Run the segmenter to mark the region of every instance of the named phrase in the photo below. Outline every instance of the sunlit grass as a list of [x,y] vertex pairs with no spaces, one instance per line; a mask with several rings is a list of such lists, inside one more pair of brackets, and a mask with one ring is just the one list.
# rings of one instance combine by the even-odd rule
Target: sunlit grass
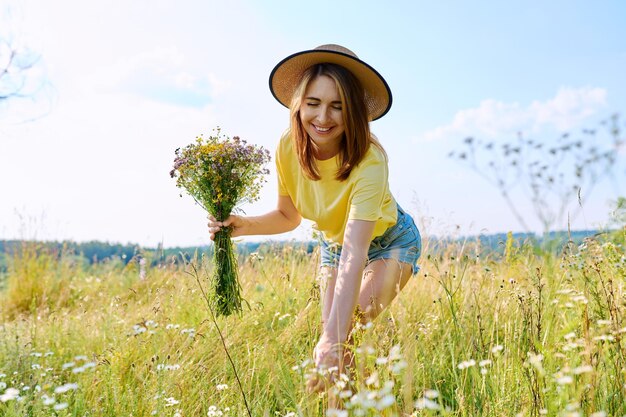
[[[503,254],[490,253],[473,241],[426,248],[420,274],[413,278],[393,304],[378,320],[355,331],[357,341],[355,371],[338,378],[332,393],[343,400],[343,409],[331,411],[327,415],[382,416],[438,415],[469,416],[609,416],[626,414],[625,396],[624,287],[626,280],[626,259],[624,255],[624,230],[608,236],[589,240],[580,246],[568,245],[561,253],[539,253],[536,248],[503,241]],[[87,268],[74,262],[69,254],[54,254],[37,247],[26,247],[11,260],[5,289],[0,294],[0,416],[248,416],[238,384],[197,283],[188,268],[170,263],[148,269],[146,280],[140,280],[136,270],[115,261]],[[319,299],[316,285],[317,257],[294,245],[285,248],[267,247],[240,263],[240,277],[247,306],[243,314],[217,320],[253,416],[324,416],[328,397],[305,392],[305,378],[313,371],[310,358],[319,334]],[[209,267],[198,260],[203,280]]]

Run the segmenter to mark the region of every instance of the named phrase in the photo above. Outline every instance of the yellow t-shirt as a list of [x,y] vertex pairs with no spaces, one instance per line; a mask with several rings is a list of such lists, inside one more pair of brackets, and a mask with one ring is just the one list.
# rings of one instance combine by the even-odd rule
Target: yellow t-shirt
[[279,194],[290,196],[298,212],[305,218],[315,222],[314,228],[323,233],[325,239],[342,245],[346,226],[349,219],[376,221],[372,238],[382,235],[388,227],[397,222],[397,205],[390,192],[388,182],[388,166],[385,156],[380,149],[372,145],[359,165],[353,169],[345,182],[334,179],[340,162],[338,156],[327,160],[316,161],[321,178],[318,182],[308,178],[300,167],[291,136],[288,132],[281,139],[276,152],[276,161]]

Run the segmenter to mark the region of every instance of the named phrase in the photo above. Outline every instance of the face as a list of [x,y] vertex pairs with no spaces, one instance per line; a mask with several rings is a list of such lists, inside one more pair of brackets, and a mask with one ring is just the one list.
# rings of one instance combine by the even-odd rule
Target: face
[[335,155],[339,152],[339,147],[345,128],[343,120],[341,99],[334,80],[328,76],[322,75],[312,80],[307,87],[305,94],[300,107],[300,118],[305,130],[318,147],[320,152],[319,159],[324,159],[329,158]]

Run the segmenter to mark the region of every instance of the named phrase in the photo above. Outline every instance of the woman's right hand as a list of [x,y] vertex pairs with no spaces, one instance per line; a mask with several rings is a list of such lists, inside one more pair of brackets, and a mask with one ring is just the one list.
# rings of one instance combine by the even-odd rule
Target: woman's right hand
[[215,234],[220,231],[224,227],[232,227],[231,237],[235,237],[240,236],[244,234],[242,228],[246,225],[246,220],[244,217],[236,215],[230,215],[227,219],[222,222],[217,221],[212,215],[209,215],[208,218],[209,219],[208,226],[211,241],[215,239]]

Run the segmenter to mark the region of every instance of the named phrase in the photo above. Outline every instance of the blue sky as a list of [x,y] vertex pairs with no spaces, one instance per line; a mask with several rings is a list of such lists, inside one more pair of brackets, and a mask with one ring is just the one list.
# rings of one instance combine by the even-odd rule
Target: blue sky
[[[34,102],[15,102],[0,109],[0,238],[92,239],[166,246],[207,244],[205,213],[187,197],[181,198],[168,174],[175,150],[218,125],[227,133],[273,149],[288,120],[287,110],[273,100],[266,82],[272,67],[286,55],[329,42],[346,45],[385,76],[393,91],[394,101],[391,112],[371,126],[390,156],[390,186],[398,201],[417,218],[426,234],[497,232],[522,229],[494,188],[466,167],[447,157],[469,135],[499,143],[512,140],[520,130],[537,141],[550,141],[561,132],[596,126],[599,120],[626,109],[626,85],[622,73],[626,65],[626,4],[619,1],[434,2],[412,1],[382,3],[374,1],[319,1],[312,3],[277,1],[199,1],[148,0],[99,2],[26,0],[0,0],[4,14],[0,37],[10,32],[19,42],[42,54],[37,76],[49,81],[48,94]],[[613,178],[597,186],[572,224],[575,229],[605,226],[612,199],[626,188],[625,149]],[[251,215],[273,208],[276,198],[275,178],[271,175],[258,204],[243,209]],[[526,215],[533,230],[541,230],[527,201],[518,190],[512,190],[518,209]],[[311,225],[305,223],[297,233],[281,237],[309,238]],[[566,217],[554,227],[567,228]]]

